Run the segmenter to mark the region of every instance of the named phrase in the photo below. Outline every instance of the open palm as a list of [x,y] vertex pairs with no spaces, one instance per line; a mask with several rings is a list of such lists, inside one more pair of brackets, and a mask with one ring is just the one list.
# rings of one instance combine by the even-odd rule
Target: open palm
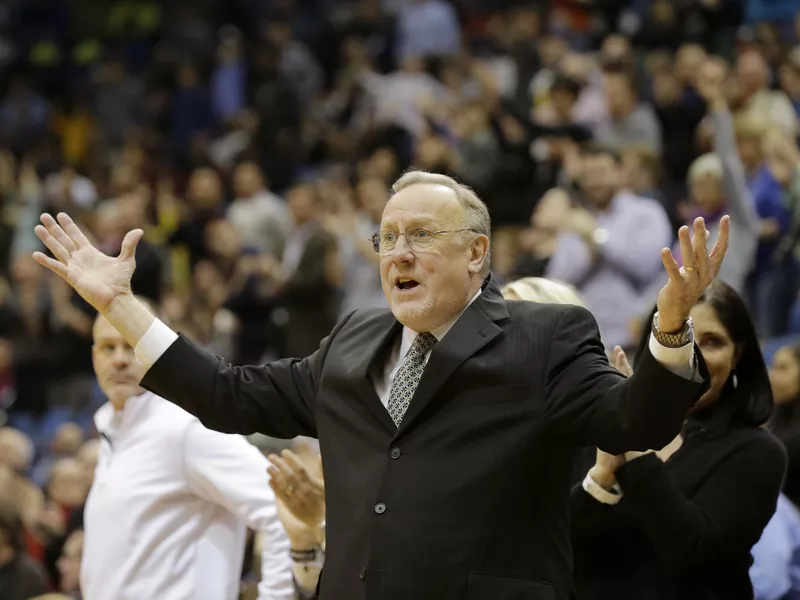
[[131,293],[131,278],[135,269],[135,248],[144,233],[139,228],[130,232],[124,237],[119,257],[109,257],[93,246],[71,218],[64,213],[58,213],[57,220],[48,214],[42,214],[41,219],[42,225],[37,225],[35,232],[37,236],[53,254],[55,258],[51,258],[40,252],[35,252],[33,256],[38,263],[48,268],[66,281],[78,292],[81,297],[99,311],[103,312],[117,296]]

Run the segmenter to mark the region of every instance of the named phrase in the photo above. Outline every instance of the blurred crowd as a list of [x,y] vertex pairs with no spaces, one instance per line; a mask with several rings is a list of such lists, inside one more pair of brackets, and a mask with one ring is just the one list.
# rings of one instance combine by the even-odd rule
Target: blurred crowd
[[[191,2],[144,0],[7,0],[0,8],[0,405],[6,427],[0,429],[0,534],[0,561],[27,551],[26,578],[77,597],[81,507],[91,482],[98,449],[91,415],[104,401],[91,370],[92,309],[30,259],[40,245],[32,231],[41,211],[67,211],[110,255],[118,252],[125,232],[142,227],[146,236],[138,248],[134,291],[157,302],[170,325],[236,364],[310,354],[342,315],[358,308],[385,306],[372,243],[393,180],[410,167],[452,175],[475,189],[490,209],[493,223],[492,271],[504,283],[525,276],[548,276],[573,284],[597,319],[606,346],[634,347],[663,279],[659,250],[674,243],[677,227],[703,215],[713,233],[723,213],[732,215],[732,243],[722,278],[746,298],[762,341],[776,347],[800,332],[798,267],[800,231],[800,15],[795,2],[744,0],[504,0],[198,0]],[[600,245],[612,260],[592,260]],[[20,517],[19,541],[10,534]]]

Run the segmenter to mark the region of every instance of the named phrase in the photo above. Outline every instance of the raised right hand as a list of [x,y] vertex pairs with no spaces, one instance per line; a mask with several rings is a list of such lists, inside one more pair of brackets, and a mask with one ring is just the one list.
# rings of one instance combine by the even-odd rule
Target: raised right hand
[[141,229],[132,230],[126,234],[118,257],[109,257],[94,247],[70,217],[64,213],[59,213],[56,220],[48,213],[41,216],[42,225],[37,225],[35,229],[36,235],[54,255],[55,259],[51,258],[40,252],[34,252],[33,257],[35,261],[54,272],[72,286],[82,298],[102,314],[118,296],[131,294],[131,278],[135,269],[135,249],[143,234]]

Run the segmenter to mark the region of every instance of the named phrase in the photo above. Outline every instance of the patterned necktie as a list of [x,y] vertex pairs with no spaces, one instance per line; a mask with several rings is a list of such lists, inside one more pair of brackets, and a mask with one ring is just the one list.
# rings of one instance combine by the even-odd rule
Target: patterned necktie
[[419,333],[413,343],[401,366],[397,372],[393,380],[387,407],[390,415],[398,428],[407,410],[422,376],[425,365],[425,357],[437,342],[436,338],[430,333]]

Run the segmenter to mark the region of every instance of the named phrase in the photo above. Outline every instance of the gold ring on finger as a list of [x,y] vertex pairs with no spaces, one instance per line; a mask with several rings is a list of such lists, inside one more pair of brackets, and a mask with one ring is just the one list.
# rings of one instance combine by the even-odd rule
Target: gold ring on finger
[[693,265],[689,266],[684,266],[685,271],[690,272],[692,272],[697,268]]

